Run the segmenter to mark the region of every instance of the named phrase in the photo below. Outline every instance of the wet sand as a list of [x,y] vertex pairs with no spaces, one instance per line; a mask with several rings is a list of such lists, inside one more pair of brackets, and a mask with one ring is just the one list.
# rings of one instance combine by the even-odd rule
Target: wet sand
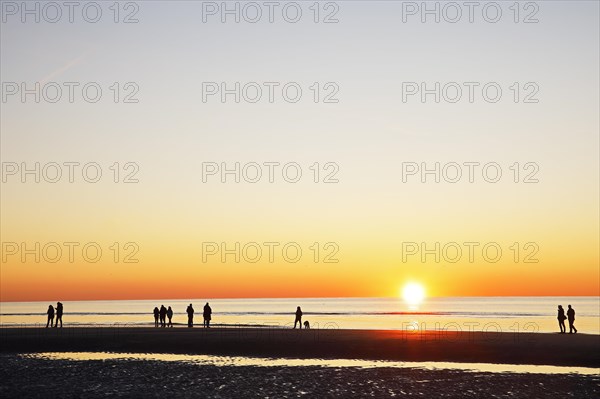
[[571,397],[578,398],[591,398],[600,396],[600,377],[565,374],[557,375],[467,372],[448,370],[397,369],[391,368],[362,369],[354,367],[275,367],[195,365],[191,363],[129,360],[92,360],[82,361],[29,358],[13,354],[0,354],[0,397],[5,398],[46,398],[50,397],[73,398],[96,398],[113,396],[143,398],[153,397],[216,398],[368,398],[408,397],[435,398],[542,398],[547,399]]
[[600,336],[581,334],[446,332],[414,332],[382,330],[304,330],[257,328],[175,328],[171,329],[153,328],[96,328],[69,327],[61,329],[27,328],[0,328],[1,353],[53,352],[119,352],[152,353],[203,354],[269,357],[360,359],[379,360],[493,363],[593,367],[600,367]]

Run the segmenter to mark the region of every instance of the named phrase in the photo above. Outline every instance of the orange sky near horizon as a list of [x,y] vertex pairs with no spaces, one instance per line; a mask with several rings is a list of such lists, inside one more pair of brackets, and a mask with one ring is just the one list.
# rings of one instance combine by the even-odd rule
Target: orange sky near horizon
[[[405,200],[385,199],[378,201],[381,210],[363,204],[364,198],[347,199],[345,191],[334,195],[339,205],[335,208],[324,207],[305,196],[301,198],[306,206],[321,210],[314,215],[286,210],[298,207],[298,190],[279,194],[281,205],[272,206],[268,203],[249,205],[255,193],[243,187],[235,188],[247,194],[248,204],[231,206],[228,198],[217,208],[215,204],[200,206],[184,196],[168,200],[181,206],[152,209],[143,186],[128,188],[130,201],[138,201],[137,206],[125,204],[120,216],[111,211],[115,205],[108,201],[91,213],[87,199],[75,205],[53,194],[56,187],[7,184],[2,189],[0,301],[112,299],[283,297],[374,297],[397,296],[402,285],[413,279],[426,286],[427,296],[600,296],[600,276],[597,221],[590,217],[591,201],[562,213],[554,220],[547,218],[547,205],[526,211],[527,217],[509,217],[514,213],[521,216],[519,204],[493,198],[489,206],[470,207],[463,196],[446,195],[445,202],[454,209],[427,207],[438,202],[422,193],[421,214],[412,211],[416,205]],[[85,260],[83,250],[84,243],[96,243],[102,252],[97,264]],[[482,247],[487,243],[494,244],[487,257],[493,257],[495,245],[503,252],[497,263],[485,259]],[[285,243],[293,243],[287,257],[293,259],[296,245],[303,252],[298,263],[287,261],[282,254]],[[235,254],[229,253],[222,264],[222,242],[230,252],[239,241],[239,263],[235,262]],[[394,204],[407,207],[396,215],[385,215]],[[95,187],[83,197],[105,194],[102,187]],[[32,207],[31,198],[44,198],[44,207]],[[465,242],[479,242],[474,248],[472,262]],[[66,242],[76,242],[71,263]],[[254,264],[255,256],[253,242],[261,249],[261,258]],[[272,264],[266,242],[275,242]],[[315,223],[326,216],[329,221],[316,231]],[[456,246],[462,251],[457,263],[452,263]],[[202,243],[216,243],[217,247],[206,247],[204,263]],[[88,260],[95,256],[95,244],[88,248]],[[47,262],[57,257],[56,246],[62,251],[57,263]],[[424,251],[435,249],[435,242],[440,248],[422,257]],[[138,263],[125,263],[128,254]],[[337,263],[324,262],[329,254]],[[560,230],[577,232],[569,235],[560,234]],[[352,213],[360,207],[368,211],[361,213]],[[218,195],[223,187],[212,187]],[[535,263],[524,261],[529,254]],[[487,192],[478,187],[480,197]],[[536,247],[524,248],[532,241]],[[464,220],[466,211],[473,216]],[[416,186],[415,195],[423,188]]]
[[346,262],[340,249],[340,263],[315,263],[311,261],[267,263],[230,262],[226,263],[214,262],[167,263],[146,261],[146,256],[139,255],[139,263],[81,263],[65,264],[8,262],[3,264],[0,294],[0,301],[151,299],[295,297],[374,297],[399,296],[403,285],[411,281],[419,282],[425,287],[427,297],[456,296],[600,296],[599,275],[592,263],[586,264],[584,258],[569,267],[542,261],[534,264],[507,262],[471,264],[467,262],[447,263],[402,262],[398,259],[385,260],[378,256],[371,264],[362,260]]

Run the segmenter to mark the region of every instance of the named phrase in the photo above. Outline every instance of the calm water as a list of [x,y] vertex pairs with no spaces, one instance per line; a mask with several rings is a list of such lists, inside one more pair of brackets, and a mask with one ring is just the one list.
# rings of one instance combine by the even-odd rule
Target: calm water
[[[308,320],[313,328],[370,329],[428,329],[495,331],[513,332],[520,331],[557,332],[556,308],[559,303],[566,309],[570,303],[576,311],[576,326],[580,333],[600,334],[600,297],[467,297],[463,298],[430,298],[417,307],[412,307],[395,298],[311,298],[289,299],[208,299],[213,310],[213,325],[246,325],[292,327],[296,306],[301,306],[304,313],[304,320]],[[175,313],[173,320],[176,325],[186,325],[186,306],[192,302],[196,311],[195,322],[201,324],[202,308],[207,299],[188,300],[87,301],[64,302],[63,322],[68,325],[109,325],[116,324],[138,326],[153,325],[152,309],[162,304],[172,307]],[[2,302],[0,306],[0,323],[5,326],[14,324],[35,326],[46,322],[45,316],[49,302]]]

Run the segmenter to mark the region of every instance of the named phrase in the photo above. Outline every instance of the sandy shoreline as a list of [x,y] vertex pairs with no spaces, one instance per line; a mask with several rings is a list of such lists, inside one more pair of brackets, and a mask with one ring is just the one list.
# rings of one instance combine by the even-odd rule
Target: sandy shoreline
[[65,398],[148,397],[219,398],[355,398],[419,397],[430,398],[513,398],[518,397],[552,399],[597,397],[600,393],[600,377],[572,374],[548,375],[542,374],[478,373],[447,370],[397,369],[388,368],[364,369],[353,367],[269,367],[196,365],[183,362],[139,361],[131,360],[105,360],[79,361],[34,359],[12,354],[0,354],[0,396],[4,398],[41,398],[56,397]]
[[[0,328],[0,397],[13,398],[31,397],[100,398],[109,396],[130,397],[161,397],[170,396],[195,398],[286,397],[290,398],[311,397],[327,398],[370,397],[508,398],[523,397],[551,399],[569,397],[597,397],[600,392],[600,375],[558,374],[503,372],[464,371],[447,369],[431,370],[416,368],[364,368],[349,366],[295,366],[288,358],[320,359],[348,359],[488,363],[590,367],[600,367],[600,335],[569,335],[534,333],[413,333],[384,330],[304,330],[252,328],[183,328],[163,329],[130,327],[120,328],[88,328],[76,327],[60,329],[28,328]],[[23,355],[36,352],[98,352],[191,354],[284,358],[285,365],[265,367],[234,361],[231,365],[213,364],[194,364],[184,361],[163,361],[140,358],[90,359],[51,359],[42,355]]]
[[384,360],[523,364],[565,366],[600,367],[600,336],[581,334],[567,335],[538,333],[428,332],[415,332],[383,330],[312,330],[229,328],[194,329],[182,328],[165,329],[145,328],[92,328],[71,327],[62,329],[0,328],[1,352],[7,353],[92,351],[230,355],[268,357],[325,358]]

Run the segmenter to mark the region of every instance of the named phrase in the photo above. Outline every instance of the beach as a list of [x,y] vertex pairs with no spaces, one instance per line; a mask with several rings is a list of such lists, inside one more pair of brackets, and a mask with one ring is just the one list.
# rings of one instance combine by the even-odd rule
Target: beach
[[106,327],[102,328],[67,327],[62,329],[28,328],[0,328],[2,352],[26,353],[33,352],[72,352],[76,351],[201,354],[271,357],[363,359],[384,360],[497,363],[566,366],[600,367],[600,336],[587,334],[513,333],[430,331],[419,332],[384,330],[366,330],[316,329],[308,330],[273,328],[163,328]]
[[565,374],[557,375],[465,372],[449,370],[435,370],[379,368],[365,369],[350,367],[298,367],[214,366],[206,365],[202,366],[181,362],[169,362],[126,360],[100,360],[84,361],[31,359],[2,353],[0,372],[0,395],[4,398],[32,398],[59,397],[66,398],[119,396],[141,398],[170,396],[188,398],[196,397],[211,398],[294,398],[298,397],[335,398],[399,397],[444,398],[511,398],[520,397],[552,399],[569,397],[580,398],[598,397],[600,390],[598,377]]
[[[596,397],[600,394],[600,377],[593,369],[600,370],[599,335],[577,334],[450,332],[416,332],[385,330],[353,330],[258,328],[189,328],[91,327],[35,328],[0,328],[1,347],[0,394],[3,398],[40,397],[104,397],[108,395],[135,397],[157,397],[161,396],[226,398],[243,397],[420,397],[465,398],[494,397],[498,398],[527,397],[535,398]],[[509,371],[454,369],[444,362],[506,364]],[[548,372],[536,365],[570,366],[569,371]],[[387,360],[407,362],[400,369]],[[310,363],[319,359],[333,359],[330,363]],[[434,368],[411,362],[433,362]],[[362,365],[357,359],[378,361]],[[519,365],[518,371],[511,370],[512,365]]]

